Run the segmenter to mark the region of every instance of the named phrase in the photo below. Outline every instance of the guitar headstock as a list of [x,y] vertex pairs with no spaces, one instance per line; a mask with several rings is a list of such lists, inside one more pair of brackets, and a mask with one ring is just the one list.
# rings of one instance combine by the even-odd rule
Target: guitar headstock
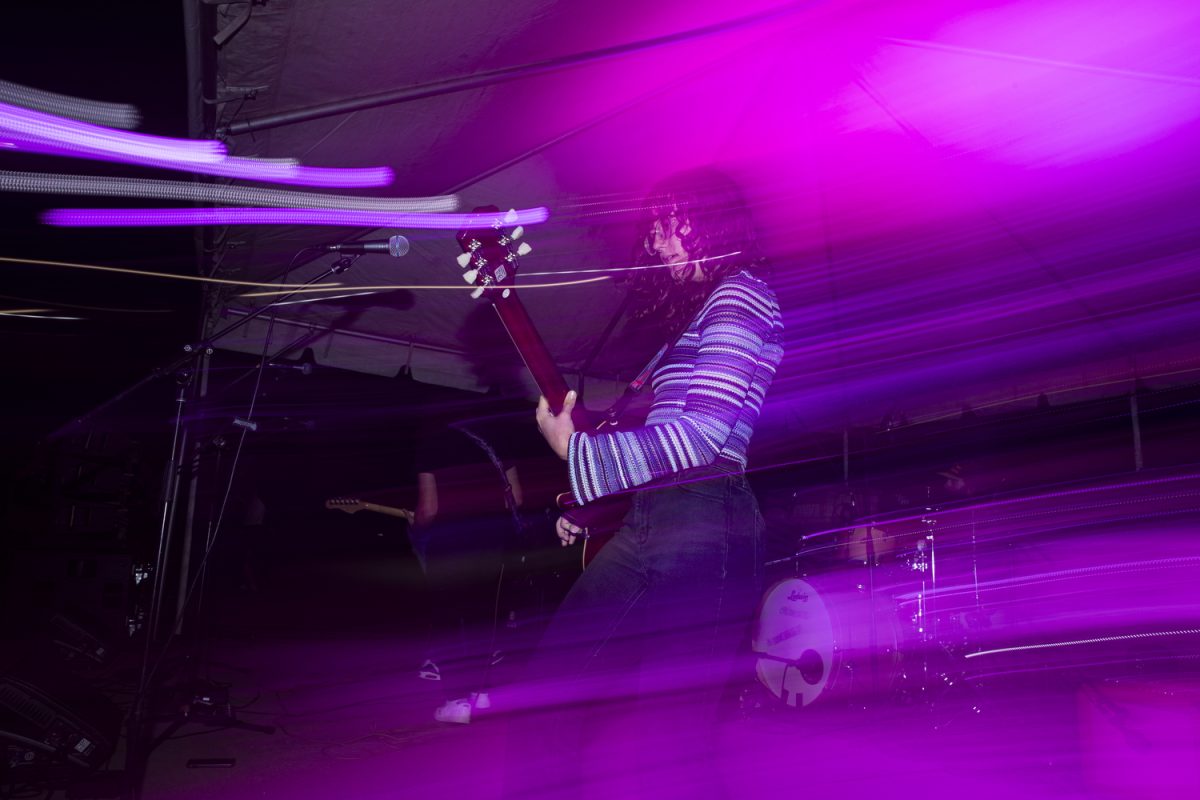
[[518,265],[518,257],[528,254],[532,249],[526,242],[517,243],[524,231],[521,226],[506,231],[505,226],[516,222],[516,212],[511,209],[504,214],[495,205],[475,208],[472,213],[483,215],[494,214],[494,221],[490,226],[460,230],[456,237],[463,252],[457,259],[459,266],[464,269],[463,278],[465,282],[476,287],[471,296],[477,299],[490,289],[500,289],[502,297],[507,297],[514,280]]
[[358,499],[346,498],[330,498],[325,501],[325,508],[339,510],[349,514],[352,514],[362,510],[366,510],[366,504],[362,501]]

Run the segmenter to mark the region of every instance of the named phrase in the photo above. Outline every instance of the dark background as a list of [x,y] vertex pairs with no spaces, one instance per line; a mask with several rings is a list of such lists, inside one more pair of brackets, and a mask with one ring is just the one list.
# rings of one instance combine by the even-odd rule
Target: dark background
[[[198,284],[43,266],[3,263],[2,307],[58,308],[60,315],[84,317],[80,321],[0,318],[0,368],[5,376],[3,433],[6,451],[24,446],[140,378],[196,332],[199,297]],[[187,136],[186,89],[181,3],[156,3],[137,8],[91,4],[21,4],[5,13],[8,19],[0,31],[0,74],[12,82],[82,98],[134,104],[143,115],[142,132],[171,136]],[[196,273],[190,230],[113,231],[52,229],[39,224],[38,215],[46,208],[94,204],[94,198],[2,194],[3,255],[116,266],[181,274]],[[0,161],[5,170],[151,176],[151,171],[70,159],[5,153]]]
[[[202,292],[200,283],[4,261],[0,308],[46,308],[75,319],[33,319],[0,315],[0,374],[4,375],[3,413],[0,417],[0,512],[5,590],[0,597],[8,630],[30,633],[55,609],[89,607],[111,628],[119,628],[136,598],[127,578],[131,564],[152,559],[159,536],[162,473],[169,451],[181,380],[166,368],[198,337]],[[198,449],[200,526],[222,519],[223,536],[214,558],[240,559],[237,537],[248,498],[256,493],[266,502],[273,539],[256,545],[292,559],[367,546],[407,550],[402,525],[377,518],[346,518],[321,506],[327,496],[368,494],[381,502],[411,502],[413,431],[496,408],[480,397],[415,383],[405,375],[392,379],[317,369],[311,376],[284,369],[259,370],[253,357],[216,353],[206,398],[187,403],[185,422]],[[132,104],[142,112],[141,133],[187,137],[185,49],[181,3],[166,2],[136,7],[22,5],[0,29],[0,76],[12,82],[81,98]],[[121,205],[119,199],[0,194],[3,256],[101,265],[187,276],[197,274],[196,240],[191,229],[53,229],[38,222],[45,208]],[[2,153],[0,170],[180,179],[182,174],[63,158]],[[232,422],[252,412],[259,429],[249,436]],[[218,583],[237,583],[238,575],[218,572]]]

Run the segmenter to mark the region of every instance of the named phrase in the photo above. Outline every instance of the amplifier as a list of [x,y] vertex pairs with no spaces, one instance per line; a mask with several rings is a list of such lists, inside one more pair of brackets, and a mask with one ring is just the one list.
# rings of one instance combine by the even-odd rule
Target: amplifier
[[120,734],[122,714],[119,708],[97,691],[71,676],[60,675],[40,667],[36,676],[12,671],[0,672],[0,741],[12,742],[39,750],[55,758],[87,769],[97,769],[104,765],[112,754]]

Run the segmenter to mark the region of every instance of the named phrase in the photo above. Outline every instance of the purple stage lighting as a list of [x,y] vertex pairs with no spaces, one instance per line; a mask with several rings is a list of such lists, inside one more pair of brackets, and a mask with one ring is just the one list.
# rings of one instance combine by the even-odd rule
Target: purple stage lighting
[[332,168],[303,166],[290,159],[265,160],[227,156],[224,145],[216,141],[175,139],[123,132],[0,103],[0,147],[63,156],[88,158],[194,172],[232,178],[299,185],[358,188],[387,185],[394,179],[392,169],[385,167],[357,168]]
[[394,178],[394,172],[389,167],[341,168],[304,166],[289,160],[266,160],[238,157],[231,157],[213,165],[206,165],[193,171],[233,178],[304,186],[361,188],[390,185]]
[[136,128],[140,122],[140,114],[134,106],[127,104],[118,104],[71,97],[0,80],[0,103],[10,104],[33,110],[109,127],[130,130]]
[[359,210],[380,212],[429,213],[455,211],[459,205],[457,196],[451,195],[417,198],[367,197],[294,191],[259,187],[221,185],[195,182],[17,172],[0,170],[0,191],[153,198],[182,202],[200,202],[220,204],[293,208]]
[[176,139],[119,131],[88,123],[68,119],[0,102],[0,135],[19,145],[24,143],[49,145],[89,155],[103,153],[191,163],[214,163],[226,157],[225,146],[217,141]]
[[[231,208],[207,209],[57,209],[43,213],[42,220],[47,224],[60,227],[154,227],[210,225],[313,225],[382,228],[455,229],[489,226],[500,218],[493,214],[434,214],[336,210]],[[536,207],[517,211],[503,221],[505,226],[528,225],[544,222],[549,214],[545,207]]]
[[389,185],[394,177],[392,170],[386,167],[356,168],[327,168],[302,166],[289,159],[259,159],[232,157],[208,163],[184,163],[174,160],[147,157],[143,155],[113,152],[93,147],[57,145],[45,139],[18,136],[0,127],[0,148],[79,158],[84,157],[100,160],[247,180],[322,187],[362,188]]

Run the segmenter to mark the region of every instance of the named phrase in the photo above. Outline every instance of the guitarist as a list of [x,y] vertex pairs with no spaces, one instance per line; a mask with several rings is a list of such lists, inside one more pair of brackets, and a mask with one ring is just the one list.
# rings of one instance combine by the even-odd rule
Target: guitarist
[[[530,666],[529,704],[600,701],[638,686],[642,712],[667,690],[695,692],[684,713],[640,715],[633,730],[647,732],[669,725],[671,740],[686,748],[688,759],[703,758],[709,721],[760,594],[763,521],[745,476],[747,448],[765,396],[782,356],[782,321],[776,297],[763,279],[764,268],[742,193],[728,177],[712,169],[697,169],[666,178],[651,194],[642,242],[648,262],[662,265],[642,286],[649,303],[641,315],[656,315],[668,329],[679,331],[652,374],[653,403],[643,427],[607,432],[576,431],[571,415],[574,392],[556,415],[543,397],[535,415],[541,434],[566,467],[575,501],[584,505],[611,494],[634,492],[633,503],[618,532],[576,581],[552,621]],[[566,546],[587,533],[567,514],[557,520],[557,536]],[[533,769],[518,766],[517,782],[545,779],[556,767],[541,760]],[[572,726],[553,735],[566,742],[582,734]],[[647,759],[656,748],[640,748]],[[637,663],[636,674],[623,672]]]

